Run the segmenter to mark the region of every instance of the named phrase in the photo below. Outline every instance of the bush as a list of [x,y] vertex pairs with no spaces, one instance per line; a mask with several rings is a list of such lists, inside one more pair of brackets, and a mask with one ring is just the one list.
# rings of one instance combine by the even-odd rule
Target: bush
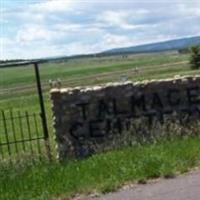
[[200,67],[200,46],[192,46],[190,52],[191,50],[191,55],[190,64],[192,69],[199,69]]

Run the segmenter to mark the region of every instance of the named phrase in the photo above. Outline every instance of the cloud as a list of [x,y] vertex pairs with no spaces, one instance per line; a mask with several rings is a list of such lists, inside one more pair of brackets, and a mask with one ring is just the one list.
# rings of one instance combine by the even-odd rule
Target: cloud
[[110,10],[102,12],[102,13],[97,16],[97,21],[101,23],[108,25],[106,26],[117,27],[123,29],[136,29],[142,26],[142,24],[138,24],[134,23],[134,19],[136,18],[140,18],[148,14],[148,10],[142,9],[140,9],[135,11],[133,10],[120,10],[114,11]]
[[41,41],[43,40],[48,41],[52,39],[53,39],[53,37],[57,35],[57,33],[50,30],[40,25],[32,24],[30,24],[23,27],[18,31],[16,39],[18,43],[24,44],[32,42]]
[[200,2],[196,0],[174,0],[172,3],[166,0],[160,1],[153,0],[147,1],[114,0],[106,1],[102,1],[98,0],[94,1],[70,0],[48,0],[26,1],[21,6],[13,1],[8,0],[6,2],[10,2],[11,7],[5,7],[1,9],[2,13],[0,23],[3,28],[0,33],[1,43],[1,50],[0,59],[5,58],[18,58],[45,57],[57,55],[66,55],[97,52],[107,49],[112,48],[129,46],[183,37],[196,35],[200,34],[200,28],[199,24],[200,18]]
[[107,34],[103,36],[103,41],[104,45],[102,46],[106,46],[108,48],[121,47],[130,45],[132,42],[130,38],[126,36],[121,35]]
[[29,9],[33,11],[36,11],[45,13],[48,12],[46,13],[53,12],[61,12],[66,11],[72,9],[73,4],[74,6],[75,1],[71,0],[48,0],[46,1],[45,1],[38,3],[34,5],[30,5]]

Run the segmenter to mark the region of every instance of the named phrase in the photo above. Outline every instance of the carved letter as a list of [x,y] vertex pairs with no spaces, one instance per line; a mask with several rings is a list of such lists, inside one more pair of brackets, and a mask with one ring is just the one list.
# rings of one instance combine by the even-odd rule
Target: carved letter
[[136,109],[135,108],[137,107],[142,108],[142,111],[146,111],[145,97],[146,96],[142,95],[141,96],[137,98],[134,96],[131,97],[131,110],[135,115]]
[[81,129],[83,125],[81,122],[76,122],[74,123],[73,123],[69,131],[70,131],[70,135],[76,139],[78,140],[80,135],[79,133],[79,129]]
[[179,92],[181,92],[177,89],[170,89],[167,94],[167,96],[168,102],[170,106],[178,106],[179,105],[181,100],[179,94],[180,96]]
[[188,100],[189,105],[195,105],[200,104],[200,89],[197,85],[196,87],[193,87],[187,88],[187,92]]
[[86,115],[87,111],[88,113],[87,106],[89,103],[80,103],[75,105],[82,107],[81,108],[82,113],[81,111],[82,115],[83,120],[86,120],[87,118],[87,113]]
[[98,104],[98,118],[106,117],[105,116],[106,114],[110,114],[109,106],[106,104],[104,100],[100,100]]
[[158,94],[157,93],[153,93],[152,102],[151,107],[155,109],[157,108],[158,109],[162,109],[163,107],[162,101],[161,100]]
[[90,134],[91,137],[103,137],[104,135],[102,132],[101,123],[104,121],[100,120],[93,120],[89,122],[89,126]]

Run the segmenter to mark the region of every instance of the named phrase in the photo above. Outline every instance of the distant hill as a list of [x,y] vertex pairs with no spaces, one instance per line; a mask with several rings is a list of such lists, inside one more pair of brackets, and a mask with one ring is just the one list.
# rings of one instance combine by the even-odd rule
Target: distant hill
[[172,50],[177,50],[182,49],[195,45],[200,45],[200,36],[195,36],[197,37],[184,38],[172,40],[161,42],[148,44],[135,46],[127,47],[123,48],[119,48],[108,50],[101,53],[103,54],[109,54],[128,53],[143,53],[154,52],[158,52]]
[[136,53],[149,53],[166,51],[175,50],[180,50],[195,45],[200,45],[200,36],[195,36],[197,37],[184,38],[172,40],[161,42],[154,43],[141,45],[128,47],[111,49],[109,50],[98,53],[92,54],[83,54],[68,56],[60,56],[50,57],[35,59],[25,59],[5,60],[0,60],[0,68],[2,67],[6,67],[7,65],[11,66],[15,64],[21,65],[19,64],[21,63],[22,64],[36,62],[66,62],[71,59],[88,58],[93,57],[97,57],[113,55],[121,54]]

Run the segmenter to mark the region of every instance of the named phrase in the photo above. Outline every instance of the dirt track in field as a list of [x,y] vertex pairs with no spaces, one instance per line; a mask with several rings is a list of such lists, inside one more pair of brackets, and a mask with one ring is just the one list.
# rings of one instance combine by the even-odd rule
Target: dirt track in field
[[[105,72],[97,74],[85,76],[80,78],[75,78],[67,79],[66,81],[62,81],[62,84],[66,86],[74,86],[81,82],[84,82],[85,80],[92,79],[98,83],[102,78],[107,78],[112,77],[112,79],[115,79],[116,77],[116,82],[118,77],[119,80],[119,76],[123,74],[124,75],[131,76],[135,75],[135,77],[142,75],[145,71],[145,73],[149,73],[154,71],[157,69],[163,70],[170,69],[174,66],[180,65],[184,65],[188,64],[188,61],[180,61],[182,62],[178,62],[167,64],[155,65],[142,67],[138,67],[136,70],[135,66],[133,69],[126,69],[124,70],[122,69],[118,71],[110,72]],[[14,94],[18,93],[22,93],[31,92],[35,90],[36,92],[36,85],[34,84],[30,84],[30,85],[14,87],[2,89],[0,89],[0,95]],[[45,82],[43,82],[43,89],[46,90],[50,89],[50,87],[49,83]]]

